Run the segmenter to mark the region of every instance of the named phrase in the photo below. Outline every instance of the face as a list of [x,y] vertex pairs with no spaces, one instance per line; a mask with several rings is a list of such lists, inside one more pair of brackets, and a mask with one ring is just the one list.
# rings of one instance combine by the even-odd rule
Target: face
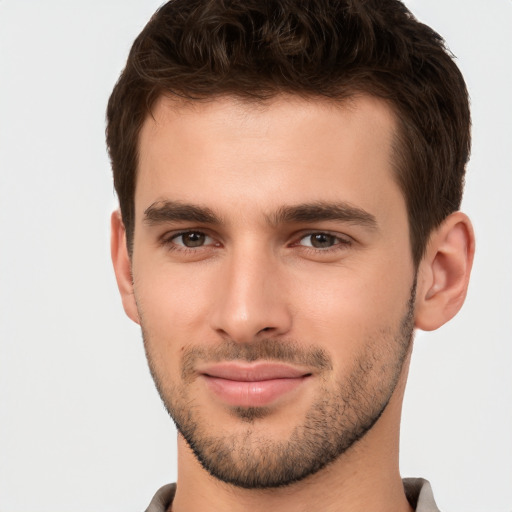
[[219,479],[247,488],[281,486],[301,479],[338,459],[374,426],[392,396],[403,368],[412,336],[415,281],[405,203],[393,176],[391,149],[395,123],[387,104],[365,95],[340,104],[282,96],[262,105],[226,98],[185,106],[164,98],[155,106],[154,117],[146,120],[140,136],[140,155],[135,200],[136,217],[132,261],[133,305],[126,310],[142,327],[147,357],[160,394],[178,428],[204,468]]

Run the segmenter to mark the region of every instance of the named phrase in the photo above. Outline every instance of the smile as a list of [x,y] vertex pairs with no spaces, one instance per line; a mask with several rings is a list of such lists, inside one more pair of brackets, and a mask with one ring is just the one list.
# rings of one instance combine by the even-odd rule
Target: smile
[[225,403],[232,406],[247,407],[265,406],[296,389],[306,380],[311,377],[311,373],[297,368],[282,364],[262,363],[254,364],[230,363],[218,364],[202,369],[200,373],[208,388],[212,392]]

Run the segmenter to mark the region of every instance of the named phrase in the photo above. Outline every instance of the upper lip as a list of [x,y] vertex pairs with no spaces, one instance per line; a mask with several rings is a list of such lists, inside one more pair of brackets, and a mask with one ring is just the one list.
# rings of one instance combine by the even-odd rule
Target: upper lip
[[244,363],[237,361],[235,362],[224,362],[211,365],[205,365],[198,369],[199,373],[206,376],[244,382],[251,382],[278,379],[288,379],[305,377],[312,373],[306,370],[294,367],[286,364],[280,363],[261,362],[255,363]]

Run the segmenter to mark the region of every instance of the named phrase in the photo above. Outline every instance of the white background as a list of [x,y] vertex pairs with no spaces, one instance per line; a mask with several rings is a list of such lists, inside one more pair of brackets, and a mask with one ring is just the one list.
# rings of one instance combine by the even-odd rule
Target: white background
[[[125,0],[0,0],[0,512],[84,512],[143,511],[158,486],[176,479],[174,427],[164,411],[147,371],[138,328],[124,318],[109,260],[108,214],[116,205],[104,142],[104,112],[107,99],[134,39],[160,1]],[[408,5],[419,18],[443,34],[466,77],[473,104],[473,154],[468,173],[464,210],[472,217],[477,234],[478,250],[468,300],[458,317],[438,332],[418,335],[404,411],[401,460],[402,474],[430,478],[440,508],[447,512],[512,511],[512,132],[512,2],[508,0],[409,0]]]

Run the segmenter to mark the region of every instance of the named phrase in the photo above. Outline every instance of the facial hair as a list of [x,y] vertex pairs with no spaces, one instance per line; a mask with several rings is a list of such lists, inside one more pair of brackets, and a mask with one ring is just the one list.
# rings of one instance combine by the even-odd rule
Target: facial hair
[[[396,387],[412,344],[414,328],[414,306],[416,283],[415,278],[405,310],[398,327],[384,329],[366,341],[365,347],[354,361],[350,372],[338,380],[335,388],[327,386],[327,377],[334,367],[329,354],[321,348],[301,345],[295,341],[269,338],[243,344],[228,339],[216,347],[188,347],[183,351],[181,363],[181,382],[173,385],[157,367],[151,351],[151,341],[140,314],[145,349],[151,373],[163,402],[177,428],[205,470],[221,481],[246,489],[262,489],[286,486],[312,475],[340,457],[370,430],[383,413]],[[273,413],[270,407],[231,407],[230,414],[246,426],[243,430],[212,435],[208,419],[201,414],[200,407],[189,393],[197,375],[194,369],[198,362],[213,362],[236,360],[248,362],[262,360],[304,365],[313,369],[322,383],[319,392],[302,421],[298,422],[286,440],[275,440],[256,425]]]

